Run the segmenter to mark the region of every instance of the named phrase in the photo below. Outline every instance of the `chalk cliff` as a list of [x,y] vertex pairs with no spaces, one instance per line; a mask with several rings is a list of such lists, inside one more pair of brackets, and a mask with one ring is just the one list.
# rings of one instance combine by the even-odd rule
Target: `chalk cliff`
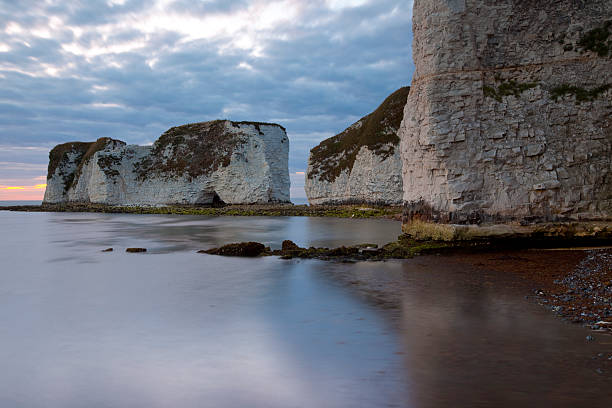
[[532,223],[569,220],[603,220],[612,218],[612,3],[608,0],[563,0],[559,1],[515,0],[496,2],[481,0],[415,0],[413,14],[413,54],[416,68],[400,131],[405,204],[405,230],[416,220],[458,224],[501,223]]
[[73,142],[57,146],[51,151],[44,203],[59,203],[70,202],[118,205],[155,206],[177,204],[210,204],[221,201],[229,204],[252,203],[289,202],[288,154],[289,142],[284,128],[275,124],[223,121],[219,120],[174,127],[165,132],[152,146],[127,145],[123,142],[104,137],[92,143]]
[[398,90],[388,97],[375,111],[359,120],[341,133],[322,142],[311,150],[306,177],[305,189],[310,204],[333,204],[364,203],[388,205],[402,204],[402,195],[401,162],[397,132],[403,116],[403,110],[409,91],[408,86]]

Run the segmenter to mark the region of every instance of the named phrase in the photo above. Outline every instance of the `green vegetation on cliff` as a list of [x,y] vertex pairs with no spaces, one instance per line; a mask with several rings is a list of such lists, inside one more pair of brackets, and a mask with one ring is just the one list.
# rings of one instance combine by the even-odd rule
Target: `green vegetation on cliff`
[[69,153],[73,153],[82,157],[88,149],[90,143],[76,142],[70,142],[55,146],[49,153],[49,160],[47,176],[47,180],[51,179],[60,165],[64,165],[68,161],[69,157],[68,158]]
[[284,131],[286,132],[286,129],[282,126],[278,124],[265,122],[244,121],[237,122],[231,121],[232,126],[245,125],[251,125],[255,127],[260,133],[261,131],[260,126],[275,126],[279,127]]
[[[591,89],[587,89],[572,85],[566,84],[559,85],[549,90],[550,96],[555,102],[561,97],[567,95],[574,95],[577,103],[593,101],[605,92],[612,88],[612,84],[608,83]],[[510,80],[503,83],[496,88],[491,86],[483,85],[483,95],[494,99],[498,102],[502,102],[503,97],[512,95],[518,97],[527,90],[537,87],[539,83],[519,83],[513,80]]]
[[561,97],[567,95],[574,95],[577,103],[594,101],[598,97],[605,92],[610,89],[612,89],[612,84],[608,83],[592,89],[586,89],[579,87],[566,84],[561,85],[554,88],[550,91],[552,99],[556,102],[560,96]]
[[92,157],[98,152],[105,149],[108,145],[115,142],[124,143],[107,137],[96,139],[97,142],[87,143],[88,147],[86,151],[80,161],[75,173],[75,177],[73,183],[76,183],[82,172],[83,167],[87,164]]
[[497,88],[489,86],[483,86],[483,92],[485,97],[490,97],[494,99],[498,102],[502,102],[502,97],[511,95],[517,97],[518,97],[524,92],[529,89],[535,88],[539,84],[535,83],[519,83],[513,80],[509,80],[500,84]]
[[231,122],[223,120],[188,124],[171,128],[161,135],[155,142],[150,156],[135,164],[135,169],[140,179],[145,180],[149,174],[171,174],[177,176],[186,175],[192,179],[202,175],[208,175],[222,167],[227,167],[230,163],[232,155],[236,148],[245,141],[240,132],[236,133],[230,132],[227,128],[228,123],[233,127],[239,127],[239,125],[253,125],[260,134],[263,134],[259,126],[278,126],[284,130],[282,126],[276,124],[260,122]]
[[397,132],[402,121],[404,107],[406,103],[410,88],[405,86],[391,94],[376,110],[348,128],[340,134],[325,140],[311,150],[310,162],[313,170],[307,175],[311,179],[318,176],[321,180],[332,182],[345,170],[352,170],[355,160],[360,149],[364,146],[378,155],[386,158],[394,154],[394,149],[399,143]]
[[[64,180],[64,191],[68,191],[78,180],[83,168],[96,152],[103,150],[109,143],[117,141],[106,137],[100,138],[95,142],[70,142],[58,145],[51,150],[49,154],[49,163],[48,167],[47,180],[51,179],[54,175],[59,166],[60,170],[59,174]],[[75,171],[68,173],[64,171],[65,166],[71,161],[77,165]],[[72,159],[70,155],[74,156]]]
[[578,44],[583,50],[595,52],[601,57],[605,57],[609,56],[612,57],[612,40],[609,40],[612,30],[612,20],[606,20],[601,27],[597,27],[589,31],[582,36],[578,42]]
[[186,175],[192,178],[212,173],[220,167],[227,167],[230,163],[231,156],[238,144],[243,142],[237,135],[226,131],[226,122],[221,120],[189,124],[171,128],[161,135],[154,143],[150,156],[134,165],[140,179],[145,180],[149,174],[169,174],[179,176]]

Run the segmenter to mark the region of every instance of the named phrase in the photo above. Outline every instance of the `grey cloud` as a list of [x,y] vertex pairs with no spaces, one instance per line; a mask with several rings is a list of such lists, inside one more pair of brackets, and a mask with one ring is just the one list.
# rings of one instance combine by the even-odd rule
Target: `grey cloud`
[[177,0],[172,3],[172,9],[177,11],[195,14],[218,13],[227,13],[247,7],[249,2],[245,0],[232,1],[222,0],[194,1],[192,0]]
[[[290,163],[293,172],[305,169],[309,150],[323,138],[341,131],[357,119],[373,110],[392,91],[409,83],[412,72],[409,23],[410,7],[404,0],[383,0],[333,13],[323,7],[310,6],[302,17],[291,24],[260,35],[265,55],[256,58],[247,50],[224,48],[228,39],[220,38],[185,42],[185,38],[176,32],[164,31],[148,35],[146,47],[129,52],[88,58],[64,52],[61,44],[76,40],[62,30],[60,38],[46,39],[26,37],[31,46],[26,48],[15,35],[9,37],[0,30],[0,42],[10,42],[12,49],[7,53],[0,53],[0,65],[9,64],[27,72],[35,72],[41,62],[63,69],[59,77],[38,77],[0,70],[0,145],[45,146],[76,139],[91,140],[101,136],[115,137],[131,143],[150,143],[169,127],[183,123],[221,118],[269,121],[283,119],[292,141]],[[148,2],[129,1],[123,6],[108,7],[106,2],[57,3],[44,9],[44,17],[36,7],[19,7],[0,1],[0,18],[6,21],[17,21],[25,26],[47,20],[54,13],[75,25],[95,25],[114,21],[122,15],[146,9]],[[173,3],[174,10],[201,14],[234,12],[247,6],[247,1],[224,1],[190,2],[180,0]],[[125,42],[145,38],[144,33],[129,27],[110,34],[111,41]],[[100,33],[93,32],[78,39],[78,43],[87,48],[102,40]],[[242,63],[250,64],[253,70],[238,67]],[[38,152],[41,161],[46,161],[46,154]],[[398,10],[394,17],[387,17],[394,8]],[[146,62],[156,59],[152,69]],[[119,109],[107,104],[119,104]]]
[[99,25],[113,22],[117,17],[127,13],[133,13],[142,10],[151,5],[151,1],[143,0],[129,0],[122,4],[117,4],[111,5],[105,0],[88,0],[76,1],[74,0],[69,2],[65,1],[57,1],[45,7],[45,13],[59,15],[65,18],[69,24],[76,25]]

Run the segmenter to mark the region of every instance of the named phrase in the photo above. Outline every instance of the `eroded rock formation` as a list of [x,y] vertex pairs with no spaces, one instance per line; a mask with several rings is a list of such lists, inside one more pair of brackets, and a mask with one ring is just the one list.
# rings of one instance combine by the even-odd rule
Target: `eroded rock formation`
[[177,204],[211,204],[218,201],[230,204],[289,202],[288,152],[289,142],[284,128],[275,124],[248,122],[213,121],[174,127],[165,132],[152,146],[127,145],[123,142],[104,137],[92,143],[73,142],[56,146],[51,152],[44,203],[56,203],[69,202],[117,205],[155,206]]
[[480,0],[415,0],[413,14],[413,54],[416,68],[400,131],[403,166],[404,198],[407,206],[405,227],[417,220],[459,224],[501,223],[518,222],[525,224],[547,221],[611,219],[612,208],[612,2],[608,0],[566,0],[558,1],[514,0],[499,2]]
[[401,162],[399,150],[399,138],[397,134],[403,115],[403,110],[409,91],[409,87],[404,87],[391,94],[375,111],[359,120],[341,133],[322,142],[311,150],[306,178],[305,189],[310,204],[339,204],[362,203],[389,205],[397,205],[402,203],[402,195]]

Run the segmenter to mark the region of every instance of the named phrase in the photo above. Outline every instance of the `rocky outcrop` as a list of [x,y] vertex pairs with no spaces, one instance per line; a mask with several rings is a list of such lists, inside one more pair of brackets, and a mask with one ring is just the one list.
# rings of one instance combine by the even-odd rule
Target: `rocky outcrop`
[[397,134],[403,115],[403,110],[409,91],[407,86],[393,93],[372,113],[359,120],[341,133],[324,141],[311,150],[306,178],[305,189],[310,204],[340,204],[363,203],[390,205],[402,204],[402,195],[401,162],[399,150],[399,138]]
[[73,142],[57,146],[51,151],[44,203],[63,203],[67,202],[133,206],[156,206],[178,204],[190,205],[219,203],[238,204],[289,202],[288,150],[289,142],[284,128],[275,124],[248,122],[212,121],[170,128],[151,146],[127,145],[123,142],[104,137],[92,143]]
[[400,131],[405,203],[407,207],[404,227],[408,231],[414,220],[459,224],[512,223],[528,224],[551,221],[587,220],[609,220],[612,213],[612,2],[605,0],[582,1],[570,0],[557,1],[515,0],[500,2],[477,0],[415,0],[413,14],[415,72]]

